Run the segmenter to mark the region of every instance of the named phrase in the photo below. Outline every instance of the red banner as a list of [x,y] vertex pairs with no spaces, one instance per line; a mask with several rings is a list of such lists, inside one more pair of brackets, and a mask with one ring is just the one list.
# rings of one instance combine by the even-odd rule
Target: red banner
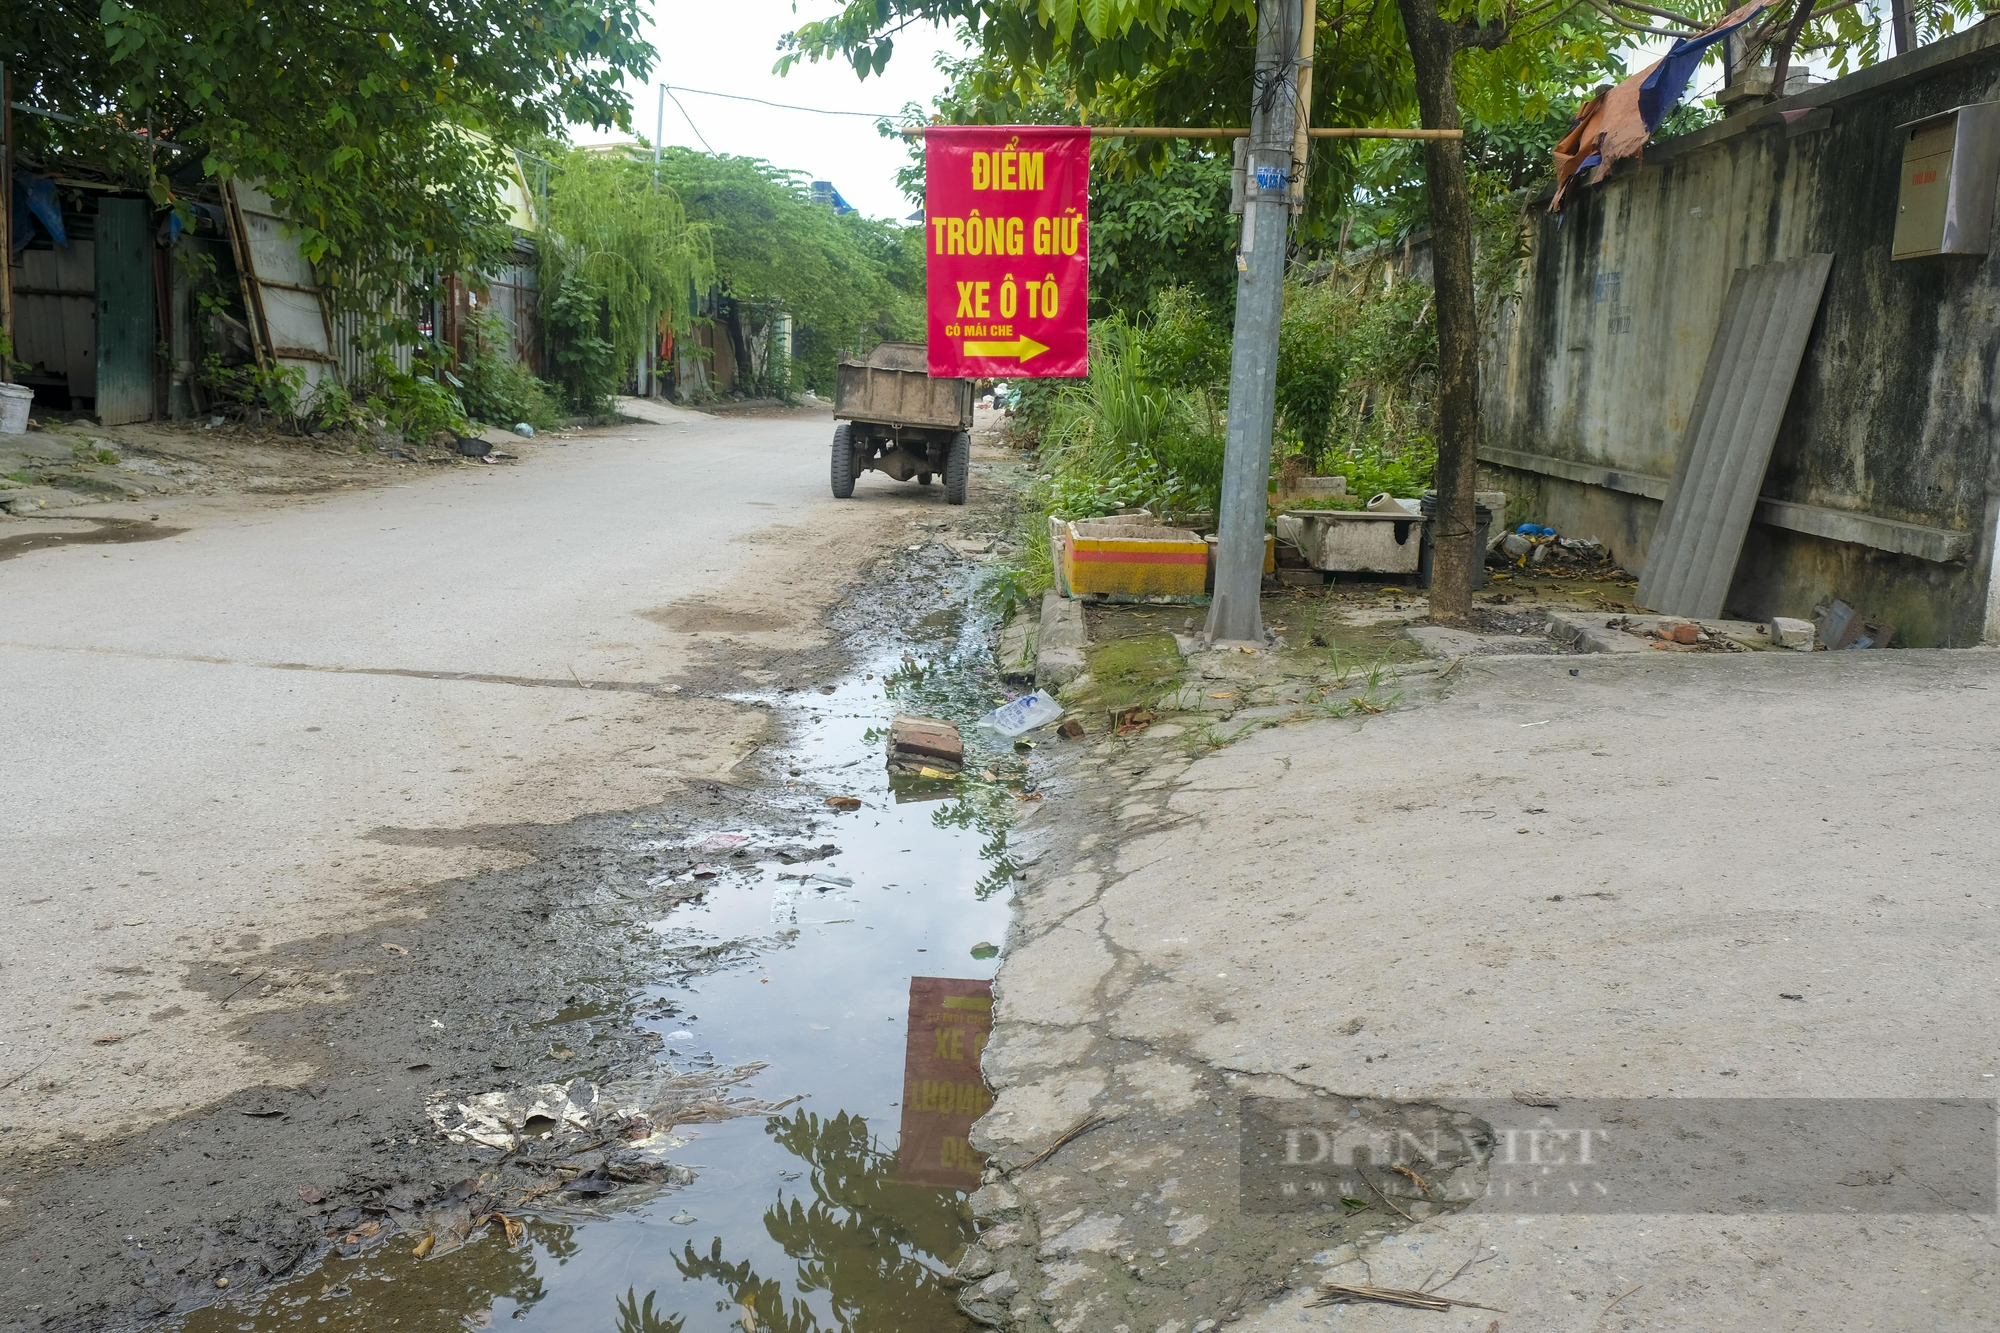
[[990,981],[925,977],[911,978],[905,1077],[897,1176],[902,1181],[970,1191],[977,1189],[985,1159],[967,1143],[971,1126],[992,1104],[981,1073],[981,1055],[992,1030],[992,998]]
[[1073,377],[1087,374],[1088,224],[1089,130],[1069,127],[1010,126],[933,128],[926,131],[926,205],[929,374],[934,377]]

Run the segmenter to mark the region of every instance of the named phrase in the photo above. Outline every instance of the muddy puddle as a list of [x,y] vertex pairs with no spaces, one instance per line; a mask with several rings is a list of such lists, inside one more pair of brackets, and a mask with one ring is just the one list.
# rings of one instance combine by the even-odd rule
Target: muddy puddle
[[157,541],[180,535],[188,529],[161,525],[153,522],[123,521],[96,521],[95,526],[87,528],[39,528],[33,531],[0,537],[0,560],[8,560],[29,552],[63,546],[124,544]]
[[[962,1201],[980,1169],[962,1137],[985,1103],[976,1059],[991,1012],[985,993],[1009,919],[1007,828],[1029,779],[1026,758],[969,722],[1000,697],[979,625],[957,637],[882,648],[835,688],[764,696],[792,723],[793,740],[758,761],[794,810],[811,810],[810,859],[780,859],[760,848],[800,842],[769,837],[751,821],[699,831],[709,892],[646,925],[675,954],[724,960],[702,974],[661,977],[637,997],[665,1069],[685,1072],[762,1063],[750,1080],[729,1090],[785,1106],[779,1113],[676,1126],[657,1140],[666,1160],[694,1171],[693,1183],[551,1206],[552,1200],[519,1207],[524,1235],[511,1246],[497,1224],[452,1251],[419,1258],[401,1234],[355,1258],[330,1257],[264,1291],[184,1317],[185,1333],[280,1330],[606,1329],[624,1333],[968,1329],[945,1276],[973,1235]],[[897,711],[948,717],[961,724],[969,752],[961,782],[886,774],[883,731]],[[636,845],[659,833],[637,816],[629,832]],[[826,808],[826,797],[858,797],[858,810]]]

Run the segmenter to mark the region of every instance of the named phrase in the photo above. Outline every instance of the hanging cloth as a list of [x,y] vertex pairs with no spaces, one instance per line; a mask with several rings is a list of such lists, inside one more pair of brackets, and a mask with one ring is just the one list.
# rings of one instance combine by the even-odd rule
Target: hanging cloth
[[1549,211],[1560,211],[1584,171],[1595,168],[1587,184],[1600,185],[1619,160],[1639,160],[1656,127],[1680,102],[1695,71],[1710,47],[1776,4],[1778,0],[1752,0],[1703,33],[1677,41],[1668,54],[1614,87],[1600,90],[1579,109],[1570,130],[1552,152],[1558,186]]

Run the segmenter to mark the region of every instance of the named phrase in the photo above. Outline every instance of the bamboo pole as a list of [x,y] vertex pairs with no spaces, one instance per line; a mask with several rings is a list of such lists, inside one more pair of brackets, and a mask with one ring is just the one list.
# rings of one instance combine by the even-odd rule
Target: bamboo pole
[[1316,0],[1304,0],[1296,72],[1298,84],[1293,176],[1291,187],[1292,205],[1295,213],[1303,212],[1310,145],[1310,121],[1316,35]]
[[254,356],[260,371],[267,369],[265,346],[268,337],[268,325],[262,318],[261,287],[256,276],[250,251],[250,243],[233,180],[223,180],[221,189],[233,258],[236,262],[239,285]]
[[[1200,128],[1088,126],[1092,138],[1152,138],[1224,139],[1247,138],[1251,132],[1246,128]],[[1463,138],[1463,130],[1368,127],[1314,127],[1305,131],[1310,138],[1365,138],[1431,140],[1454,140]],[[1011,128],[996,126],[916,126],[899,129],[905,137],[917,137],[935,129],[974,128]],[[1081,128],[1057,126],[1034,126],[1025,128]]]

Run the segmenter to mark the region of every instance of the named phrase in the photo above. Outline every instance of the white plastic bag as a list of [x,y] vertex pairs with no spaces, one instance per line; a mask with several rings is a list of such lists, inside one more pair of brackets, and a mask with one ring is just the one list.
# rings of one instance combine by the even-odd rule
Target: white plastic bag
[[1036,728],[1058,720],[1062,715],[1063,709],[1052,697],[1040,691],[1034,691],[994,710],[980,719],[977,726],[999,732],[1003,736],[1016,737]]

